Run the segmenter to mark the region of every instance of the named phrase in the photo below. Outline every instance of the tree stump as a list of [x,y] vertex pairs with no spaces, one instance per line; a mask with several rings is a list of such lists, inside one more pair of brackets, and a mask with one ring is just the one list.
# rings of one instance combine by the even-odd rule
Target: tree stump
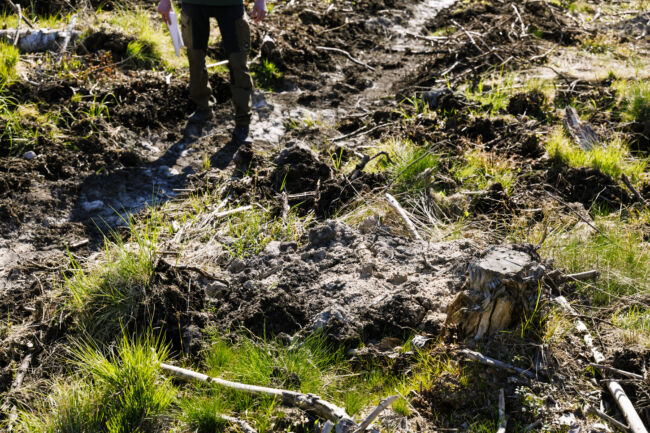
[[446,323],[448,327],[460,330],[463,336],[479,339],[487,335],[492,335],[505,329],[524,312],[528,311],[530,302],[536,299],[540,280],[544,274],[545,270],[534,248],[530,245],[509,245],[491,247],[480,258],[469,265],[469,273],[466,288],[457,295],[448,308]]

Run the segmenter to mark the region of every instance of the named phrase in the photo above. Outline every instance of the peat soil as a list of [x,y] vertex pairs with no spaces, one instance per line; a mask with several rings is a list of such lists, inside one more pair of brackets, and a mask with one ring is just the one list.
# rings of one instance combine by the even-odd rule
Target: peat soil
[[[378,223],[365,233],[327,219],[358,197],[384,190],[387,176],[358,169],[344,176],[333,167],[332,153],[345,159],[366,155],[372,141],[394,136],[406,137],[418,145],[433,143],[438,151],[461,157],[467,149],[479,148],[508,158],[519,171],[517,191],[508,196],[500,183],[468,197],[444,167],[430,184],[448,198],[440,202],[443,219],[465,214],[489,229],[486,240],[501,243],[503,222],[523,214],[528,225],[539,221],[544,204],[554,200],[589,222],[592,207],[629,205],[635,199],[617,181],[595,169],[560,167],[547,157],[539,139],[556,117],[542,93],[524,92],[512,98],[505,112],[515,116],[508,122],[474,114],[476,105],[454,90],[457,83],[479,81],[486,70],[544,64],[552,47],[576,45],[583,32],[554,4],[539,1],[474,3],[458,12],[453,1],[365,0],[332,4],[305,1],[277,5],[267,21],[253,28],[252,58],[274,62],[281,74],[272,84],[273,90],[255,93],[252,142],[239,148],[229,141],[231,111],[228,78],[215,72],[210,79],[216,97],[215,121],[194,136],[187,135],[183,125],[192,108],[187,100],[186,77],[171,77],[126,63],[128,38],[102,30],[88,35],[82,68],[67,74],[45,74],[30,70],[7,90],[15,102],[61,111],[66,126],[56,138],[43,132],[35,144],[23,148],[2,134],[0,146],[0,315],[11,318],[12,330],[1,334],[0,364],[3,393],[9,390],[13,373],[27,355],[33,356],[27,383],[54,376],[62,370],[56,348],[64,344],[75,319],[63,313],[57,293],[71,256],[82,264],[101,251],[104,233],[123,234],[132,215],[223,181],[230,185],[226,193],[242,205],[258,199],[276,202],[280,214],[283,191],[290,206],[315,214],[316,222],[303,246],[273,242],[257,257],[220,262],[227,284],[158,264],[152,294],[146,299],[139,316],[151,313],[147,305],[168,306],[157,318],[160,325],[185,330],[172,338],[174,345],[210,322],[223,327],[244,326],[255,332],[292,336],[295,332],[325,327],[334,340],[349,346],[363,340],[371,357],[398,356],[380,344],[382,336],[399,337],[420,333],[458,343],[453,330],[444,329],[445,307],[465,282],[468,264],[487,246],[465,241],[430,244],[406,241]],[[534,385],[552,424],[571,413],[575,424],[587,425],[586,416],[565,402],[589,392],[596,405],[603,389],[581,379],[589,353],[575,336],[549,355],[538,342],[499,335],[479,344],[483,352],[505,360],[517,359],[523,368],[535,366],[544,380]],[[515,379],[498,371],[470,368],[475,398],[464,395],[456,377],[449,377],[419,395],[414,403],[426,431],[441,413],[464,413],[456,425],[448,421],[436,427],[462,428],[482,411],[494,416],[494,397],[500,387],[506,388],[512,415],[522,426],[536,418],[521,407]],[[585,97],[606,108],[609,83],[566,80],[558,85],[566,103]],[[606,350],[616,368],[642,373],[649,355],[615,347]],[[203,282],[191,300],[192,314],[177,311],[188,277]],[[435,121],[419,115],[417,108],[401,102],[416,95],[439,115]],[[648,152],[647,125],[629,125],[640,152]],[[627,388],[636,401],[648,401],[647,391],[632,383]],[[10,392],[6,401],[26,403],[33,397]],[[30,128],[45,132],[41,119],[24,117]],[[536,29],[535,36],[521,34],[520,20]],[[555,400],[558,385],[568,398]],[[453,21],[464,30],[445,31]],[[111,115],[90,116],[103,108]],[[649,420],[650,404],[641,414]],[[218,46],[210,55],[220,58]],[[456,356],[453,343],[447,355]],[[403,123],[404,114],[415,120]],[[26,160],[27,150],[37,155]],[[559,99],[553,108],[563,108]]]

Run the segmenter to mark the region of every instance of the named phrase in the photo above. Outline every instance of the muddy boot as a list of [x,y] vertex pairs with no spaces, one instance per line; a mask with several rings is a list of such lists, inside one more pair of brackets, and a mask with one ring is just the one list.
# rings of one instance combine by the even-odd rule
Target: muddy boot
[[248,142],[249,125],[237,125],[234,129],[232,135],[232,140],[233,144],[239,146],[244,144]]
[[211,109],[205,109],[198,107],[196,111],[189,116],[188,120],[188,124],[204,124],[210,121],[213,117],[213,113]]

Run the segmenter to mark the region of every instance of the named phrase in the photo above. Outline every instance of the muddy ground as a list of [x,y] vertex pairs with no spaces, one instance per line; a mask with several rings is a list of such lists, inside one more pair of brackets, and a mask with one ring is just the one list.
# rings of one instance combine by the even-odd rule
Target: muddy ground
[[[253,332],[287,335],[325,327],[334,341],[352,347],[361,341],[372,349],[384,337],[404,338],[415,333],[445,338],[452,344],[477,344],[445,326],[446,308],[466,282],[468,265],[491,244],[504,243],[506,222],[520,216],[530,226],[542,217],[541,210],[548,201],[559,201],[569,215],[580,214],[588,223],[593,206],[616,208],[636,200],[622,184],[596,169],[558,166],[546,156],[541,139],[566,105],[581,98],[604,108],[617,101],[608,83],[560,76],[557,91],[560,96],[549,103],[541,92],[520,92],[501,111],[513,115],[508,121],[491,119],[455,88],[462,82],[479,83],[483,73],[501,68],[530,68],[544,64],[552,47],[575,47],[588,30],[568,18],[563,8],[544,1],[474,3],[458,11],[454,1],[366,0],[332,5],[307,1],[278,4],[266,22],[254,27],[251,58],[274,62],[281,74],[271,90],[256,93],[252,143],[239,148],[228,141],[231,118],[230,93],[224,72],[212,74],[211,82],[217,102],[214,121],[197,138],[184,135],[184,120],[192,110],[187,98],[186,79],[126,63],[129,37],[100,30],[86,36],[82,66],[68,74],[43,73],[27,68],[23,79],[4,89],[16,103],[36,103],[42,111],[64,107],[59,135],[51,136],[41,117],[26,115],[22,124],[41,133],[36,141],[23,146],[0,121],[0,223],[0,312],[19,332],[3,332],[0,359],[2,393],[10,388],[13,372],[28,353],[33,355],[28,383],[37,383],[62,371],[56,349],[65,344],[75,319],[61,313],[58,289],[71,255],[82,263],[102,247],[104,233],[114,231],[128,237],[125,227],[131,215],[146,214],[149,207],[176,201],[221,182],[229,183],[225,193],[236,203],[268,202],[273,213],[282,214],[281,192],[287,194],[287,203],[301,215],[314,214],[311,230],[299,244],[271,242],[260,255],[241,260],[223,254],[213,262],[222,280],[203,279],[193,271],[178,271],[158,263],[153,291],[138,314],[143,317],[151,312],[147,305],[167,305],[166,313],[157,312],[160,326],[182,325],[183,334],[170,337],[176,343],[211,323],[226,329],[242,325]],[[406,137],[418,145],[433,143],[438,152],[457,156],[478,147],[508,159],[518,171],[516,191],[508,195],[499,183],[478,194],[464,196],[459,207],[443,201],[441,218],[455,219],[458,211],[487,231],[483,241],[411,242],[378,223],[363,233],[330,219],[362,197],[383,192],[391,179],[383,172],[364,168],[344,174],[335,168],[331,154],[338,151],[344,161],[372,151],[364,147],[368,142],[394,136]],[[538,342],[498,335],[478,344],[485,353],[506,360],[536,360],[541,380],[534,388],[547,396],[545,421],[556,422],[565,413],[575,413],[582,427],[589,428],[584,414],[552,399],[558,385],[571,399],[590,391],[596,403],[601,395],[613,407],[602,389],[580,378],[590,355],[576,336],[549,355]],[[439,412],[465,412],[460,422],[437,426],[460,429],[482,411],[449,376],[433,389],[423,390],[414,402],[426,432]],[[650,354],[614,346],[604,348],[613,366],[644,374]],[[474,381],[487,380],[490,392],[504,386],[515,401],[516,387],[506,373],[476,369]],[[183,299],[179,289],[189,277],[203,282],[192,301],[192,313],[181,319],[175,306]],[[444,165],[431,187],[449,197],[463,196],[461,187]],[[648,153],[648,122],[627,125],[635,151]],[[650,423],[649,395],[637,384],[625,385],[635,401],[646,403],[640,415]],[[433,121],[402,100],[418,95],[438,117]],[[570,285],[549,276],[548,295],[572,293]],[[516,404],[510,413],[523,427],[536,419]],[[100,105],[105,106],[111,116],[80,116]],[[519,19],[535,29],[535,38],[519,34]],[[589,119],[605,128],[621,119],[601,117]],[[51,11],[57,2],[35,2],[38,12]],[[362,64],[349,61],[345,55],[317,47],[344,49]],[[482,391],[475,398],[489,406],[489,392]],[[15,394],[10,401],[27,402],[34,396]],[[465,30],[445,31],[452,21]],[[650,196],[650,185],[641,185],[641,195]],[[400,109],[414,120],[404,123]],[[29,150],[37,155],[31,160],[22,156]],[[427,40],[434,31],[441,39]],[[210,55],[221,56],[218,46]]]

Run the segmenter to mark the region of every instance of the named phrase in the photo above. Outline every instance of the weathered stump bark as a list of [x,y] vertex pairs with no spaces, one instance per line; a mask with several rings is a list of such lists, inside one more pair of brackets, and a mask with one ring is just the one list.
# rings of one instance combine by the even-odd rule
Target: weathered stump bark
[[532,246],[520,245],[494,246],[484,253],[482,257],[469,265],[469,275],[466,289],[459,293],[448,308],[446,325],[460,330],[463,336],[479,339],[486,335],[490,335],[505,329],[524,312],[528,310],[528,305],[537,296],[538,284],[545,270]]

